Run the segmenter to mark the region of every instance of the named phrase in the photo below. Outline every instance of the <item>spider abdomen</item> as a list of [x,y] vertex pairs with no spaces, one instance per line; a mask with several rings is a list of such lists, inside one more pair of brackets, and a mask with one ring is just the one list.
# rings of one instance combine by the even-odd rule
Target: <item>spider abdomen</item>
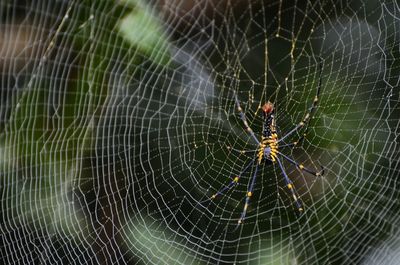
[[268,161],[276,162],[276,160],[278,152],[277,134],[275,133],[268,137],[262,137],[258,151],[258,156],[257,154],[259,164],[260,164],[264,157]]

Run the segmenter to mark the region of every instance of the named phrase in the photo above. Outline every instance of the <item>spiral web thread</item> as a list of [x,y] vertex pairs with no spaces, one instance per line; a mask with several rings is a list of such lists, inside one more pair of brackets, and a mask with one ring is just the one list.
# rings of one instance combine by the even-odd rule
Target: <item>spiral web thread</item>
[[[400,6],[395,1],[184,1],[124,1],[6,1],[0,4],[1,24],[0,59],[1,63],[0,120],[1,262],[7,264],[398,264],[400,260],[399,158]],[[321,85],[318,106],[307,130],[300,130],[284,140],[289,143],[302,139],[298,145],[279,149],[286,155],[314,170],[324,167],[325,175],[315,176],[302,172],[283,158],[285,169],[305,207],[300,215],[277,164],[262,163],[259,168],[252,198],[243,224],[237,225],[255,166],[243,171],[254,157],[234,150],[256,150],[257,144],[246,131],[235,101],[236,96],[256,137],[261,137],[262,125],[261,106],[268,101],[274,103],[279,137],[284,136],[303,119],[315,96],[320,77]],[[239,183],[214,199],[209,198],[241,174]],[[319,60],[324,63],[319,71]]]

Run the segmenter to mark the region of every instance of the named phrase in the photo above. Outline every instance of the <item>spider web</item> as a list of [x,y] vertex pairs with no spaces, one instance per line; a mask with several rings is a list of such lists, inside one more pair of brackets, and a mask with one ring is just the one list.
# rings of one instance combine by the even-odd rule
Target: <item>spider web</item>
[[[1,1],[0,11],[2,15],[0,36],[1,84],[0,126],[1,260],[4,264],[278,264],[396,264],[400,263],[399,160],[400,7],[396,1],[182,1],[43,1]],[[317,177],[300,171],[284,160],[284,167],[304,205],[304,214],[299,214],[279,168],[274,164],[260,164],[254,192],[243,225],[237,226],[254,166],[243,173],[238,185],[213,200],[208,199],[243,171],[254,157],[230,149],[255,150],[258,146],[245,130],[235,104],[235,94],[256,136],[260,138],[262,130],[261,106],[269,100],[275,104],[278,133],[281,138],[297,125],[306,114],[316,94],[319,77],[322,81],[318,107],[306,131],[301,130],[284,140],[288,143],[302,139],[296,147],[280,148],[282,152],[313,170],[323,167],[326,174]],[[319,70],[320,57],[324,66]]]

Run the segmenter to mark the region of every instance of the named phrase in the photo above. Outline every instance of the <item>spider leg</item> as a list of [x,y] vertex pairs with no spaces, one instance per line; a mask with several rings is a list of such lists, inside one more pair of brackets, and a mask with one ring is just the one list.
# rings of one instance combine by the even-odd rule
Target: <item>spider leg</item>
[[247,154],[251,153],[255,153],[255,151],[253,150],[242,150],[233,148],[229,146],[227,146],[227,149],[230,151],[234,151],[239,153],[240,154],[247,156],[248,158],[252,158],[253,160],[253,157]]
[[286,172],[282,163],[279,158],[275,159],[277,160],[280,168],[283,174],[287,187],[290,191],[292,195],[294,201],[299,212],[301,212],[304,210],[303,207],[302,203],[298,196],[296,191],[295,190],[293,182],[291,181]]
[[228,185],[225,185],[225,186],[210,197],[209,200],[213,200],[214,199],[218,196],[223,194],[225,192],[230,189],[237,184],[240,179],[240,178],[249,168],[254,162],[254,160],[252,160],[244,169],[239,175],[234,177]]
[[[215,141],[217,141],[220,145],[224,147],[230,151],[234,151],[245,155],[249,153],[253,153],[256,151],[254,150],[243,150],[237,149],[225,144],[225,143],[219,140],[212,136],[208,136],[211,138],[215,139]],[[251,157],[247,155],[249,158]]]
[[313,117],[314,117],[315,111],[317,109],[318,105],[319,97],[321,89],[322,83],[322,75],[323,63],[323,59],[320,57],[318,57],[319,61],[319,79],[316,94],[313,101],[311,106],[309,109],[308,114],[306,114],[302,122],[305,124],[304,132],[303,136],[299,138],[300,139],[295,142],[296,144],[298,143],[304,139],[307,133],[308,126]]
[[256,151],[252,150],[242,150],[233,148],[229,146],[227,146],[227,149],[230,150],[235,151],[242,154],[250,153],[254,153]]
[[255,183],[258,170],[258,166],[259,164],[257,162],[255,169],[255,170],[251,179],[250,185],[246,194],[245,203],[242,213],[238,221],[238,225],[242,224],[246,215],[250,200],[253,194]]
[[304,127],[304,132],[303,136],[298,139],[298,140],[292,143],[296,145],[303,140],[307,133],[308,126],[310,122],[314,115],[316,109],[317,109],[318,105],[319,97],[322,84],[322,77],[323,61],[321,57],[317,57],[319,58],[319,79],[316,94],[310,108],[309,107],[308,111],[302,120],[295,128],[288,132],[288,133],[278,140],[278,143],[300,129]]
[[282,141],[282,142],[279,146],[279,148],[289,147],[293,147],[292,148],[296,145],[297,145],[297,142],[288,143],[284,141]]
[[279,145],[279,148],[288,147],[292,147],[296,145],[296,143],[288,143],[290,144]]
[[319,171],[317,172],[307,168],[303,165],[299,163],[287,156],[280,152],[278,152],[279,154],[289,162],[294,165],[299,169],[315,176],[320,176],[324,175],[324,167],[321,166],[321,171]]
[[292,134],[300,129],[305,126],[305,124],[303,121],[301,122],[294,128],[285,135],[278,140],[278,144],[279,143],[285,139],[289,136],[292,135]]
[[242,120],[246,130],[255,141],[257,144],[258,146],[260,143],[253,131],[250,127],[247,121],[247,119],[245,115],[238,99],[236,93],[234,93],[234,96],[237,109],[240,115],[241,120]]

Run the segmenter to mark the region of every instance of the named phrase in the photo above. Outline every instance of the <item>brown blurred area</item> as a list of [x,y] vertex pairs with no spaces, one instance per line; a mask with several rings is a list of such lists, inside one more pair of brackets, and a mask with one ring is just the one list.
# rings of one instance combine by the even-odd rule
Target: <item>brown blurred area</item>
[[20,23],[16,22],[13,24],[4,24],[0,25],[0,70],[2,74],[16,74],[24,68],[28,61],[32,60],[32,59],[38,51],[39,46],[34,44],[34,40],[38,38],[39,31],[33,26],[25,23]]

